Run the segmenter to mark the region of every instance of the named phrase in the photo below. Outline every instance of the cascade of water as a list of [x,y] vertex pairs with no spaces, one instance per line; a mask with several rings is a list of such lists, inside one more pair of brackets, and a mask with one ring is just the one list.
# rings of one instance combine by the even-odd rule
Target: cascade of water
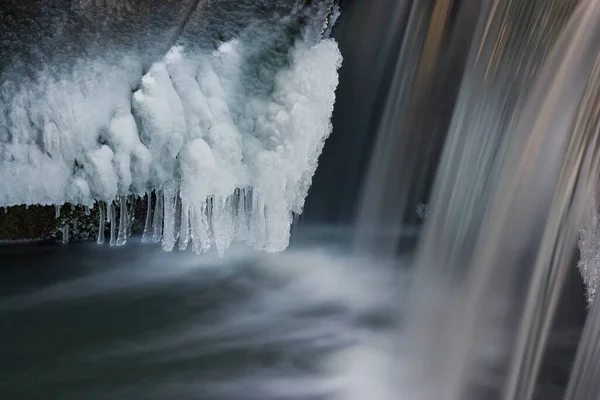
[[510,136],[505,134],[514,128],[537,72],[555,41],[576,2],[553,1],[549,2],[540,0],[525,3],[513,1],[502,2],[492,1],[487,2],[479,22],[476,41],[473,45],[465,77],[457,103],[434,188],[426,235],[421,246],[421,272],[426,272],[426,266],[438,269],[443,265],[447,276],[455,275],[458,279],[463,275],[457,270],[467,267],[474,241],[478,238],[483,220],[489,206],[489,201],[497,185],[497,178]]
[[356,247],[372,252],[386,255],[394,252],[398,239],[393,235],[406,221],[406,209],[415,210],[427,190],[421,182],[425,182],[430,171],[424,166],[433,165],[430,169],[435,170],[437,155],[444,141],[454,101],[457,94],[481,2],[475,1],[456,2],[449,0],[414,1],[390,89],[378,128],[377,141],[374,148],[357,220]]
[[[593,205],[599,173],[600,147],[598,112],[600,101],[600,1],[583,1],[571,20],[546,67],[548,73],[540,77],[540,88],[533,102],[545,103],[526,117],[533,119],[537,116],[530,141],[538,141],[538,145],[532,145],[526,149],[525,157],[537,151],[545,152],[541,158],[539,170],[547,171],[549,163],[542,157],[557,157],[562,164],[553,195],[553,201],[547,214],[542,238],[526,292],[527,296],[521,316],[504,396],[505,399],[530,399],[533,395],[534,386],[551,322],[561,293],[563,283],[575,249],[574,242],[587,210]],[[518,265],[519,270],[529,272],[530,265]],[[565,129],[569,136],[565,139],[560,138]],[[550,86],[546,85],[550,78],[554,83]],[[543,137],[548,144],[540,143]],[[535,204],[529,212],[535,210]]]
[[[307,197],[305,210],[302,215],[302,223],[341,223],[346,224],[354,220],[360,185],[368,159],[368,155],[377,129],[376,122],[383,107],[381,101],[390,88],[389,84],[395,68],[398,53],[406,27],[406,23],[413,0],[371,0],[367,2],[354,1],[342,3],[342,14],[333,33],[338,42],[345,61],[340,70],[340,86],[336,89],[337,96],[332,122],[335,129],[327,141],[313,181],[313,188]],[[352,140],[348,140],[347,132],[352,132]]]
[[564,400],[597,400],[600,392],[600,382],[598,379],[600,372],[600,302],[595,301],[591,306],[580,341],[574,365],[571,371],[568,387],[565,395]]
[[[450,130],[436,182],[426,230],[418,251],[409,322],[407,353],[417,375],[436,384],[403,389],[417,391],[414,398],[477,399],[484,393],[486,398],[530,398],[546,336],[567,263],[571,253],[575,228],[589,188],[573,178],[583,169],[592,175],[591,160],[582,156],[584,147],[593,143],[590,131],[581,128],[586,116],[576,114],[593,67],[583,50],[568,46],[569,61],[548,61],[544,75],[539,72],[577,2],[553,1],[489,1],[482,5],[482,12]],[[572,23],[559,47],[574,39]],[[543,293],[539,282],[545,282],[549,285]],[[556,94],[568,92],[569,96],[560,99]],[[536,80],[540,87],[531,91]]]

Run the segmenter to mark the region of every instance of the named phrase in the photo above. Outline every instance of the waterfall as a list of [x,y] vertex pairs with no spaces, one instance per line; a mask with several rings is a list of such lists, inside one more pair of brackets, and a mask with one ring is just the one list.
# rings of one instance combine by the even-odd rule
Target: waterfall
[[575,363],[572,370],[566,394],[563,400],[590,400],[597,399],[600,390],[597,378],[600,371],[600,317],[599,313],[600,307],[600,302],[594,302],[588,315],[577,353]]
[[[398,392],[413,399],[532,399],[551,324],[575,248],[578,232],[595,201],[598,166],[597,110],[600,80],[596,63],[600,52],[599,1],[484,1],[477,10],[467,1],[457,4],[441,1],[414,2],[390,93],[386,101],[358,219],[356,245],[383,259],[394,255],[398,238],[393,231],[407,224],[411,210],[423,197],[424,162],[435,160],[430,154],[439,142],[444,143],[429,203],[427,220],[416,251],[408,311],[399,342],[399,355],[410,368],[397,373]],[[427,123],[435,118],[435,107],[445,82],[435,71],[442,68],[444,56],[461,53],[468,46],[469,50],[452,114],[448,127]],[[593,331],[580,345],[595,354],[596,323],[592,318],[585,328]],[[592,375],[596,366],[581,352],[575,372]],[[463,39],[452,46],[452,32]],[[377,230],[393,232],[382,239]]]
[[447,1],[423,1],[413,3],[403,41],[382,116],[379,121],[377,139],[373,152],[357,220],[356,246],[371,252],[388,253],[395,251],[395,232],[407,223],[406,210],[411,209],[415,216],[417,204],[426,194],[424,184],[427,179],[429,166],[434,164],[446,134],[449,114],[446,110],[454,104],[476,21],[478,2],[465,1],[457,13],[452,12],[457,5]]

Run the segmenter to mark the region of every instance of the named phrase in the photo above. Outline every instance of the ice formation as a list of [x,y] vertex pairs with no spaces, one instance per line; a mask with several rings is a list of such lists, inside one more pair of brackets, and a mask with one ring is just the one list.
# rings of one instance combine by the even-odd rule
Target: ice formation
[[594,299],[600,278],[600,217],[595,204],[589,211],[585,219],[584,225],[579,231],[579,238],[578,245],[580,252],[580,257],[578,263],[578,268],[582,276],[586,289],[586,299],[590,305]]
[[154,63],[140,80],[142,65],[135,57],[121,56],[118,62],[92,61],[75,65],[68,75],[41,74],[34,83],[19,86],[6,79],[0,88],[0,98],[5,111],[0,118],[0,207],[24,204],[60,205],[66,203],[100,206],[98,243],[104,243],[104,224],[109,224],[110,244],[123,245],[130,231],[132,199],[141,195],[149,199],[143,241],[161,241],[164,250],[185,249],[189,243],[198,254],[214,246],[221,255],[233,240],[244,241],[259,249],[274,252],[287,248],[293,213],[300,213],[325,140],[329,134],[341,56],[335,41],[326,37],[331,27],[326,23],[319,36],[306,32],[290,42],[283,52],[278,38],[285,23],[281,21],[277,27],[249,27],[249,32],[210,51],[191,50],[180,44],[173,46],[164,58]]

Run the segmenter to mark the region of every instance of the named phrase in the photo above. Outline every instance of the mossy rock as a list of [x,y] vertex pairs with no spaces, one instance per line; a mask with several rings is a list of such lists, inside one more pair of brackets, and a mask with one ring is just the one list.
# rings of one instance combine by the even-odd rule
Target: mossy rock
[[[0,241],[39,240],[60,242],[63,238],[63,227],[68,226],[69,241],[84,241],[97,240],[99,225],[99,208],[97,204],[91,209],[81,206],[66,204],[60,207],[60,216],[56,216],[56,208],[52,206],[17,206],[0,209]],[[134,219],[132,225],[132,234],[139,234],[143,231],[146,208],[146,198],[136,198],[134,204]],[[108,241],[110,233],[110,224],[108,220],[105,226],[105,235]],[[118,204],[117,205],[116,219],[117,227],[119,222]],[[129,205],[132,200],[128,199]]]
[[16,206],[0,210],[0,240],[4,241],[11,240],[30,240],[37,239],[46,240],[54,238],[60,222],[55,218],[55,208],[44,206]]

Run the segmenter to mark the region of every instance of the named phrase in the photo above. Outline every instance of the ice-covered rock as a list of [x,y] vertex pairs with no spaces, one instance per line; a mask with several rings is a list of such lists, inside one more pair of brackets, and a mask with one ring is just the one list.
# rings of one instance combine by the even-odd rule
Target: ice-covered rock
[[252,24],[234,39],[220,43],[216,50],[177,44],[161,59],[152,64],[143,76],[138,75],[143,63],[134,56],[108,63],[94,58],[79,63],[67,72],[48,70],[26,85],[12,85],[8,79],[0,85],[0,173],[0,206],[23,204],[91,204],[103,201],[101,228],[107,220],[111,225],[111,243],[122,244],[127,237],[127,197],[156,193],[157,199],[148,208],[146,239],[162,240],[165,250],[172,250],[179,240],[179,249],[185,249],[189,242],[198,254],[214,246],[220,254],[235,240],[245,241],[258,249],[278,252],[288,246],[292,213],[300,213],[325,140],[329,134],[341,56],[335,41],[323,37],[331,30],[324,16],[335,14],[325,2],[308,23],[292,15],[262,24]]

